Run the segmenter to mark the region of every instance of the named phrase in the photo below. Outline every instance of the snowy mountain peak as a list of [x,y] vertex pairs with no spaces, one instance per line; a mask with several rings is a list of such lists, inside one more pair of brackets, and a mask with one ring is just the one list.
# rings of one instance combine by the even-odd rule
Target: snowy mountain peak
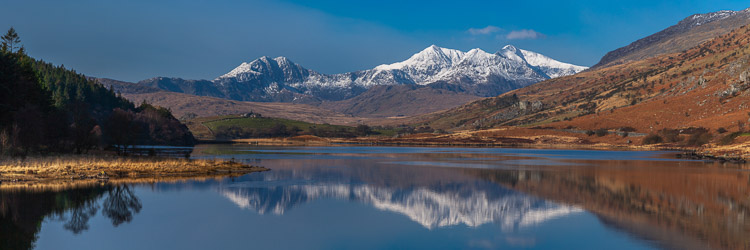
[[428,68],[446,68],[457,62],[463,57],[464,53],[458,50],[442,48],[435,45],[432,45],[415,54],[406,60],[401,62],[390,64],[384,64],[376,67],[375,70],[401,70],[405,68],[419,68],[423,67]]
[[[587,68],[559,62],[537,53],[523,50],[510,45],[493,54],[478,48],[466,52],[431,45],[403,61],[390,64],[379,65],[373,69],[340,74],[327,75],[306,69],[284,57],[271,58],[264,56],[250,62],[244,62],[229,72],[215,79],[213,83],[230,96],[242,96],[233,98],[245,100],[274,100],[286,91],[284,98],[294,98],[289,93],[319,97],[332,100],[339,100],[353,97],[374,86],[383,85],[426,85],[438,82],[454,85],[462,86],[462,91],[479,96],[492,96],[547,79],[577,73]],[[245,97],[259,95],[263,98]],[[253,94],[238,93],[245,91]]]
[[221,76],[217,77],[215,81],[223,79],[237,78],[246,79],[250,76],[256,76],[266,74],[270,74],[275,71],[279,71],[283,74],[295,74],[293,71],[305,70],[287,58],[282,56],[271,58],[267,56],[263,56],[250,62],[244,62],[229,72]]
[[514,52],[518,50],[515,46],[508,44],[510,45],[506,45],[501,49],[504,50],[508,51],[512,51]]
[[248,62],[244,62],[229,72],[223,75],[218,77],[217,80],[219,79],[226,78],[231,78],[236,77],[241,74],[249,73],[254,74],[261,74],[253,69],[253,65],[259,64],[262,61],[268,61],[263,58],[257,59],[249,63]]
[[526,61],[523,54],[520,52],[523,51],[517,48],[512,45],[506,45],[499,51],[495,54],[501,56],[513,61],[520,62],[524,62]]
[[526,63],[539,69],[549,76],[550,78],[554,78],[574,74],[588,69],[588,67],[580,66],[561,62],[550,58],[541,54],[535,52],[519,49],[519,51]]
[[475,48],[465,53],[465,54],[462,60],[461,59],[461,64],[470,63],[479,64],[483,64],[488,62],[492,60],[494,56],[493,54],[488,53],[481,49],[477,48]]

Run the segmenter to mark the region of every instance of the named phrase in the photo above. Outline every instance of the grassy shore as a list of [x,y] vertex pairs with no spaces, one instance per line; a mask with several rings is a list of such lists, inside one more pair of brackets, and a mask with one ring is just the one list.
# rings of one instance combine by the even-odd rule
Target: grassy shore
[[12,158],[0,159],[0,188],[22,185],[33,185],[43,183],[66,183],[98,181],[131,181],[136,182],[164,180],[173,180],[181,178],[234,176],[268,170],[262,167],[252,166],[232,161],[216,160],[183,159],[154,157],[124,157],[105,155],[87,155],[83,156],[65,155],[63,156],[49,156],[31,157],[24,159]]
[[716,142],[712,142],[699,147],[695,146],[686,146],[679,143],[665,143],[646,145],[642,143],[644,136],[633,135],[624,136],[613,132],[602,135],[591,135],[563,130],[505,127],[500,128],[472,131],[458,131],[448,134],[438,134],[428,133],[404,135],[396,137],[374,136],[351,138],[322,138],[308,135],[286,138],[265,138],[232,140],[231,142],[256,145],[293,146],[309,146],[346,144],[369,145],[398,146],[448,146],[471,147],[509,147],[532,148],[563,149],[620,150],[657,150],[680,151],[686,152],[679,156],[712,161],[725,161],[743,163],[750,160],[750,136],[739,137],[730,145],[720,145]]

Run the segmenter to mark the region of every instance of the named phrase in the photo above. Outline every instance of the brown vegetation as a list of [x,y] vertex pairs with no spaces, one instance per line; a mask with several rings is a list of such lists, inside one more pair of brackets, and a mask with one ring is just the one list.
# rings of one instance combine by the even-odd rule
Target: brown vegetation
[[[664,55],[619,65],[587,71],[571,76],[552,79],[495,97],[484,99],[450,110],[420,117],[420,123],[439,129],[486,129],[504,126],[543,126],[552,130],[571,129],[595,132],[603,128],[618,128],[629,127],[641,134],[657,135],[663,139],[661,143],[652,136],[647,142],[667,147],[698,147],[709,148],[721,143],[741,143],[728,138],[720,142],[725,133],[743,131],[749,117],[750,99],[750,27],[743,27],[680,53]],[[701,127],[706,131],[692,131]]]
[[185,159],[147,157],[122,157],[103,155],[95,156],[56,156],[34,157],[25,159],[15,158],[0,159],[0,187],[9,184],[24,184],[73,182],[97,180],[134,180],[146,178],[205,177],[233,174],[243,174],[268,170],[262,167],[251,166],[233,161],[215,160]]
[[[750,200],[746,199],[750,188],[748,171],[727,171],[729,166],[722,164],[686,164],[682,162],[624,161],[594,161],[578,160],[569,162],[574,166],[556,171],[532,170],[511,171],[473,170],[480,176],[505,185],[509,188],[560,202],[579,206],[613,222],[635,225],[641,224],[641,228],[634,230],[645,237],[663,237],[667,244],[676,244],[665,248],[683,249],[688,248],[746,249],[750,246],[750,240],[747,236],[750,231],[750,221],[745,217],[750,210]],[[685,238],[662,233],[664,229],[693,236],[700,240],[684,242]],[[694,245],[704,240],[707,246]]]

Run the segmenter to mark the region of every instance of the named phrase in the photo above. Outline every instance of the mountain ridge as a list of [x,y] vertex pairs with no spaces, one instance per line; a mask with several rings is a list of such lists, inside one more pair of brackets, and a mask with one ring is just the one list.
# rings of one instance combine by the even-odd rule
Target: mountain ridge
[[598,63],[590,68],[600,68],[625,63],[629,61],[635,61],[658,55],[680,52],[689,49],[715,37],[729,32],[744,25],[750,24],[750,8],[738,11],[724,10],[715,12],[700,14],[695,14],[685,18],[676,24],[658,32],[635,41],[625,46],[609,52],[602,57]]
[[[323,101],[337,101],[349,99],[363,93],[374,86],[387,85],[427,85],[437,82],[441,82],[464,86],[470,95],[483,96],[492,96],[546,79],[579,72],[587,67],[563,63],[534,52],[522,50],[507,46],[493,54],[476,49],[465,52],[431,45],[401,62],[380,65],[372,69],[336,74],[323,74],[303,67],[284,57],[269,58],[265,56],[249,62],[244,62],[227,73],[212,80],[193,80],[159,77],[142,80],[140,84],[175,92],[245,101],[317,103]],[[529,55],[536,60],[533,65],[527,62],[525,57],[510,58],[505,51],[511,49]]]

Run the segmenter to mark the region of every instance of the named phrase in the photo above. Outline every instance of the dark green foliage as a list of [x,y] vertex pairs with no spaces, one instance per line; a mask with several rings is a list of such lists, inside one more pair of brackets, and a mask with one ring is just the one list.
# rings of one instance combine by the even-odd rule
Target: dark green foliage
[[311,134],[319,137],[342,138],[351,138],[356,137],[356,135],[352,130],[345,128],[325,127],[321,127],[323,128],[311,128]]
[[157,107],[145,103],[134,110],[124,110],[119,108],[115,108],[105,124],[105,130],[110,136],[111,142],[125,149],[129,146],[137,144],[178,145],[190,145],[194,144],[194,139],[188,130],[186,126],[173,117],[168,109]]
[[282,123],[276,123],[269,127],[253,127],[233,125],[225,126],[220,126],[214,129],[214,134],[217,138],[226,139],[257,138],[291,137],[304,134],[314,135],[320,137],[327,137],[346,138],[355,137],[358,135],[350,128],[329,126],[315,127],[310,127],[308,131],[304,131],[295,125],[290,127]]
[[650,134],[645,137],[644,138],[642,142],[645,145],[656,144],[661,143],[665,140],[662,137],[656,134]]
[[355,129],[356,134],[359,136],[366,136],[372,133],[373,132],[371,128],[368,126],[363,124],[359,124]]
[[3,50],[0,54],[0,135],[0,152],[13,155],[24,155],[31,150],[35,150],[44,142],[45,134],[44,122],[46,115],[52,112],[47,91],[40,85],[30,64],[21,60],[26,56],[19,53],[13,53]]
[[595,131],[591,130],[587,130],[586,133],[587,136],[591,136],[595,134]]
[[[225,118],[202,123],[210,129],[217,138],[228,139],[251,138],[286,137],[301,135],[314,135],[320,137],[337,137],[341,138],[348,137],[355,137],[358,135],[355,127],[325,124],[316,124],[299,121],[278,118],[256,117],[225,117]],[[379,132],[374,131],[370,128],[368,134],[379,134]],[[359,128],[364,131],[364,127]]]
[[[3,46],[0,52],[0,154],[17,155],[22,156],[30,152],[70,152],[83,153],[94,147],[104,147],[109,144],[128,145],[133,143],[150,144],[191,145],[194,140],[188,129],[174,118],[169,110],[155,107],[145,104],[138,108],[132,103],[96,82],[74,71],[39,60],[27,56],[19,44],[20,40],[12,29],[3,38]],[[114,124],[121,121],[126,121],[136,124]],[[19,48],[14,53],[13,48]],[[132,129],[126,126],[137,127]]]
[[11,53],[15,52],[19,52],[20,55],[24,52],[23,47],[19,47],[21,41],[19,36],[13,27],[11,27],[7,32],[6,34],[1,37],[0,38],[2,41],[0,49],[3,51],[6,51]]
[[135,118],[134,112],[116,108],[108,118],[105,124],[105,128],[108,133],[111,143],[118,146],[117,148],[125,150],[130,146],[135,144],[136,137],[134,135],[138,133],[138,129],[135,123],[134,124]]

